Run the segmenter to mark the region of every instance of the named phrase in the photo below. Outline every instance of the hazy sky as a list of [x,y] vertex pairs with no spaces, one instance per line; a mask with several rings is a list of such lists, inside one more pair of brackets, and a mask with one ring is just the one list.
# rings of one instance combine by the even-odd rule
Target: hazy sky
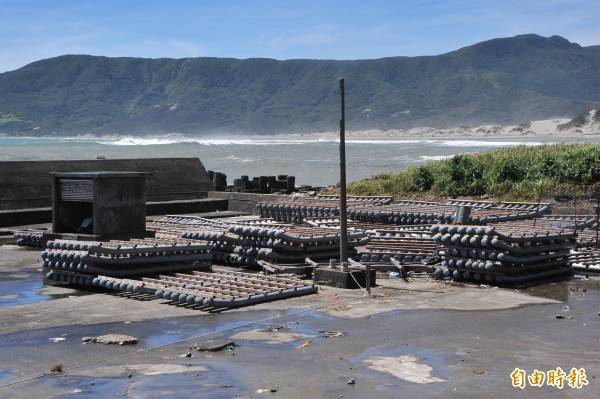
[[544,36],[559,35],[584,46],[600,44],[600,0],[307,0],[91,0],[0,0],[0,72],[16,69],[34,61],[66,54],[82,54],[155,58],[165,57],[174,58],[211,56],[240,58],[263,57],[279,59],[311,58],[316,59],[367,59],[395,56],[437,55],[493,38],[535,33]]

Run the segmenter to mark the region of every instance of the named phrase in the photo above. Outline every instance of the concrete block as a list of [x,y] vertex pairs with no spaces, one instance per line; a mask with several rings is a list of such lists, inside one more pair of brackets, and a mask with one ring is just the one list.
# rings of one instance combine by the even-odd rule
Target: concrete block
[[[343,272],[337,269],[322,268],[320,267],[313,270],[313,280],[315,284],[347,289],[366,288],[366,271],[362,270],[347,272]],[[375,271],[371,271],[370,282],[372,287],[376,285],[376,275]],[[360,286],[357,285],[357,281]]]

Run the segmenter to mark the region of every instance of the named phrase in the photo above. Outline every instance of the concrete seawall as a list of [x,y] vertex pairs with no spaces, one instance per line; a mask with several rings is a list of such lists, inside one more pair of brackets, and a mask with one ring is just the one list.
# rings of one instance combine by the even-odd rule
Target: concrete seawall
[[148,202],[187,200],[206,198],[208,191],[212,190],[212,184],[202,163],[198,158],[152,158],[148,159],[112,159],[61,161],[22,161],[0,162],[0,210],[26,209],[51,207],[51,187],[50,172],[81,172],[104,171],[151,172],[147,180],[147,192],[146,197]]
[[51,172],[81,172],[106,171],[150,172],[151,176],[147,177],[147,190],[146,195],[148,215],[155,215],[173,213],[211,212],[228,210],[228,202],[227,198],[215,199],[206,198],[213,185],[201,161],[197,158],[153,158],[151,159],[111,159],[64,161],[26,161],[0,162],[0,227],[45,223],[52,221]]

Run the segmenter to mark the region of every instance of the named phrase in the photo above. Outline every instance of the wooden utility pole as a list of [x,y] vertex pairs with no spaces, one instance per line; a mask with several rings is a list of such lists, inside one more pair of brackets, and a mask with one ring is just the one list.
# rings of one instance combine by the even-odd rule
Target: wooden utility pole
[[340,135],[340,218],[340,233],[341,237],[340,244],[340,259],[342,271],[343,270],[347,269],[348,256],[347,255],[348,240],[347,231],[347,214],[346,209],[347,205],[346,198],[346,171],[345,148],[345,102],[344,79],[340,77],[339,82],[340,86],[341,104]]

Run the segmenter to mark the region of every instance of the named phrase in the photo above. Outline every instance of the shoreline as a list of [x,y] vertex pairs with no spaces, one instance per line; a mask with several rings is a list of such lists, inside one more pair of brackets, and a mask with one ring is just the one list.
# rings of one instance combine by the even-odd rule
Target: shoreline
[[[421,127],[386,129],[380,129],[346,130],[346,141],[353,142],[432,141],[471,141],[492,140],[498,142],[582,143],[587,143],[600,141],[600,123],[596,122],[596,111],[592,110],[587,117],[586,122],[575,124],[569,119],[555,119],[532,121],[518,125],[502,125],[492,124],[475,127],[466,126],[449,128]],[[69,135],[61,135],[27,136],[23,135],[13,136],[0,133],[0,138],[66,139],[95,140],[101,139],[114,141],[131,139],[134,146],[136,140],[155,140],[174,143],[193,141],[221,141],[225,143],[239,141],[244,142],[253,141],[339,141],[339,131],[317,131],[315,132],[287,132],[263,134],[259,133],[251,133],[243,134],[235,132],[215,133],[181,133],[175,132],[155,134],[121,134],[115,133],[97,134],[85,133]]]
[[[529,135],[452,135],[433,135],[429,136],[405,134],[400,134],[370,135],[363,131],[354,131],[350,132],[346,132],[346,142],[398,142],[402,141],[411,142],[422,142],[431,141],[435,142],[444,141],[470,141],[477,142],[483,139],[498,142],[540,142],[546,144],[570,142],[576,143],[580,142],[583,143],[600,142],[600,133],[579,136],[563,135],[552,135],[548,134],[542,135],[533,134]],[[230,138],[262,141],[273,140],[287,141],[306,140],[316,137],[320,141],[339,141],[339,132],[327,132],[325,133],[308,133],[302,134],[298,133],[270,135],[239,136]]]
[[[586,125],[567,128],[563,126],[571,121],[568,119],[555,119],[551,120],[532,121],[525,124],[504,126],[500,125],[488,125],[476,127],[443,128],[419,127],[403,129],[384,129],[346,130],[346,141],[395,141],[400,140],[437,141],[441,140],[448,141],[454,141],[463,140],[476,141],[484,139],[505,142],[524,141],[557,142],[594,142],[600,140],[600,125],[591,122]],[[339,138],[339,131],[327,131],[311,133],[285,133],[269,136],[282,140],[297,140],[315,136],[322,140],[334,140]],[[252,135],[256,139],[263,139],[268,136]]]

